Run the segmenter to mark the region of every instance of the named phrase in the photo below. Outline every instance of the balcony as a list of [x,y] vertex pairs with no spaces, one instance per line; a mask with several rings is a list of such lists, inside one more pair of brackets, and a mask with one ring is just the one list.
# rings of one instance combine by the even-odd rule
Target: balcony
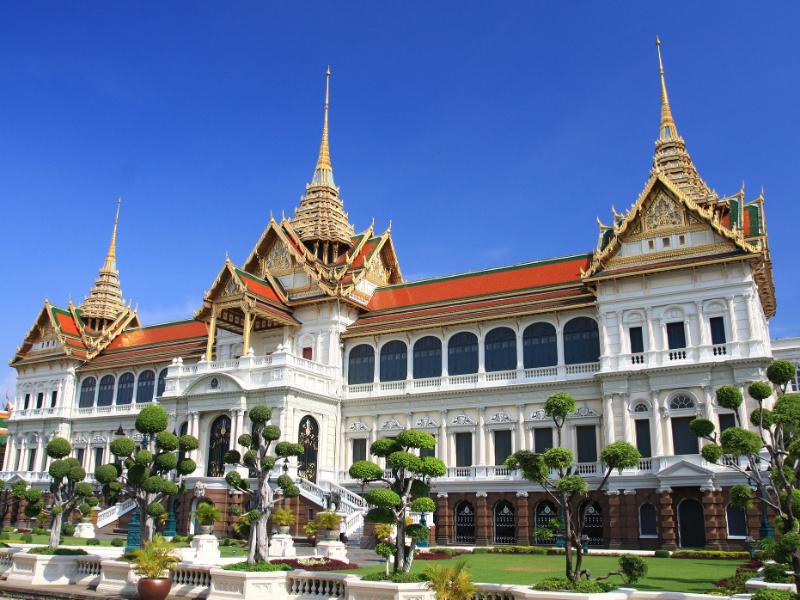
[[149,403],[136,404],[132,403],[123,405],[96,406],[84,408],[79,408],[64,406],[51,407],[45,408],[23,409],[13,411],[8,419],[12,421],[28,419],[70,418],[71,419],[78,418],[105,417],[111,415],[125,415],[138,414],[142,407],[149,405]]
[[[638,353],[622,353],[616,355],[617,363],[616,370],[635,370],[669,365],[716,362],[720,362],[742,356],[750,356],[749,342],[729,342],[721,344],[709,345],[709,344],[679,349],[665,350],[649,350]],[[603,371],[615,370],[613,366],[615,355],[602,358]],[[749,349],[743,353],[742,349],[743,345]]]
[[180,397],[200,377],[210,374],[225,374],[235,378],[242,388],[248,390],[265,388],[290,386],[315,393],[333,395],[338,393],[340,377],[339,369],[299,357],[287,352],[278,352],[265,356],[246,355],[234,360],[214,361],[202,360],[196,364],[184,365],[181,359],[175,359],[169,368],[163,397]]
[[368,383],[343,386],[343,398],[356,398],[394,396],[408,394],[420,394],[443,391],[477,389],[489,387],[500,387],[525,384],[583,379],[591,379],[600,369],[600,363],[579,364],[515,370],[478,373],[421,379],[409,379],[397,381]]

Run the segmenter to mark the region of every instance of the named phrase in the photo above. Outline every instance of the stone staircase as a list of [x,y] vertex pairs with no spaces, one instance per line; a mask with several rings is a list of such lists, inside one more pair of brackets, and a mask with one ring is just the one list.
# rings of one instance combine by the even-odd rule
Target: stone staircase
[[359,546],[363,532],[364,517],[368,509],[367,504],[362,497],[356,494],[332,481],[324,480],[317,484],[300,477],[298,485],[301,491],[301,495],[324,509],[328,508],[328,499],[332,496],[338,496],[339,502],[331,501],[336,504],[336,512],[343,515],[346,529],[345,533],[350,544]]

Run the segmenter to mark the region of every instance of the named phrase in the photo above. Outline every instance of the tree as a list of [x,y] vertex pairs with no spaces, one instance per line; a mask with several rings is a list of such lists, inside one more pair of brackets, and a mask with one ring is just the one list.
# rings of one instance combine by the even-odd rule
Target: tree
[[[520,471],[523,478],[541,485],[561,511],[563,522],[557,521],[558,525],[564,527],[566,566],[566,577],[573,583],[579,582],[582,576],[589,577],[589,572],[582,568],[581,540],[586,522],[586,511],[599,499],[612,471],[638,466],[641,456],[637,449],[630,444],[620,441],[608,445],[601,451],[600,458],[606,469],[602,481],[590,495],[588,484],[573,465],[573,453],[566,448],[561,447],[562,431],[566,418],[577,410],[577,404],[574,398],[568,394],[560,392],[552,395],[545,402],[545,414],[553,420],[556,426],[559,447],[552,448],[541,454],[523,450],[517,451],[504,462],[507,468]],[[533,533],[538,537],[551,537],[556,533],[550,528],[540,528]],[[584,504],[583,510],[579,510],[579,499],[589,495],[589,501]],[[551,479],[551,473],[557,474],[557,479]]]
[[[91,485],[84,481],[86,473],[76,458],[69,457],[72,447],[68,440],[62,437],[53,437],[45,448],[47,456],[53,459],[48,470],[52,480],[50,488],[52,504],[50,513],[53,517],[52,527],[50,533],[49,548],[58,548],[62,522],[66,514],[67,518],[73,510],[78,508],[82,515],[91,513],[92,508],[99,503]],[[41,491],[35,488],[31,488],[24,493],[27,504],[23,512],[30,518],[38,517],[44,507],[44,501]]]
[[[267,425],[272,415],[269,406],[259,405],[252,408],[249,413],[250,420],[253,425],[252,434],[241,434],[238,439],[239,445],[249,449],[242,455],[237,451],[233,450],[226,453],[224,459],[225,464],[245,466],[254,471],[257,482],[255,490],[251,490],[247,479],[243,479],[237,471],[231,471],[226,476],[226,481],[230,486],[246,495],[249,499],[249,511],[246,518],[249,524],[247,563],[251,565],[268,560],[268,545],[267,524],[273,508],[282,497],[287,498],[299,496],[300,490],[288,475],[280,475],[277,480],[278,489],[274,491],[269,480],[276,463],[276,458],[268,455],[269,446],[281,437],[281,429],[275,425]],[[275,452],[278,457],[285,458],[302,455],[305,449],[302,445],[284,441],[276,444]]]
[[[397,435],[396,439],[382,438],[372,443],[370,450],[371,455],[385,458],[391,473],[390,477],[385,477],[383,468],[371,461],[357,461],[349,469],[350,476],[366,485],[371,482],[383,482],[386,487],[369,489],[364,497],[370,507],[366,520],[375,523],[390,523],[396,526],[396,546],[394,571],[401,569],[406,573],[410,571],[416,543],[429,537],[429,528],[421,524],[405,525],[409,510],[422,513],[435,511],[435,503],[428,496],[430,478],[443,476],[446,472],[446,466],[441,460],[430,456],[421,457],[409,450],[416,449],[432,450],[437,442],[433,435],[417,430],[404,430]],[[406,536],[410,538],[410,546],[405,545]]]
[[135,429],[144,436],[141,449],[137,452],[135,440],[127,437],[121,437],[111,441],[110,450],[113,455],[123,460],[123,464],[109,463],[96,468],[95,477],[103,486],[103,495],[110,500],[124,495],[136,500],[141,520],[141,547],[152,541],[155,528],[155,519],[167,512],[162,502],[165,498],[179,494],[186,486],[180,486],[166,478],[170,471],[176,470],[180,478],[195,472],[196,463],[187,457],[179,461],[176,451],[187,452],[197,449],[199,444],[195,437],[188,435],[179,437],[165,430],[168,426],[168,415],[162,406],[150,405],[142,409],[136,419]]
[[[737,420],[740,426],[728,428],[717,436],[714,423],[706,419],[694,419],[689,426],[693,434],[708,441],[701,452],[705,460],[716,463],[726,456],[725,466],[748,478],[759,493],[763,513],[766,520],[766,506],[775,510],[775,529],[782,534],[780,540],[762,539],[760,543],[768,558],[790,565],[796,584],[800,590],[800,466],[800,394],[787,393],[787,384],[795,378],[796,366],[788,361],[776,360],[767,368],[766,375],[772,385],[762,381],[750,383],[748,393],[759,405],[750,415],[750,423],[757,431],[748,431],[739,420],[738,411],[744,400],[741,391],[736,386],[723,386],[717,389],[717,401],[720,406],[737,411]],[[750,485],[736,484],[730,490],[730,503],[741,510],[754,506],[753,490]],[[764,401],[775,395],[776,399],[771,409],[765,408]],[[739,457],[746,457],[748,465],[743,468],[739,463]]]

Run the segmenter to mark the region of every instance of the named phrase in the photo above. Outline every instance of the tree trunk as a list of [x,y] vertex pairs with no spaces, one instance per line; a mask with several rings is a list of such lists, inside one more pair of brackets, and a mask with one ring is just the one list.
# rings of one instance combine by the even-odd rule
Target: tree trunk
[[394,572],[397,573],[399,569],[403,569],[404,572],[408,572],[405,568],[406,559],[405,544],[405,531],[406,527],[405,522],[405,511],[401,511],[396,523],[396,540],[397,553],[394,568]]
[[255,523],[257,539],[256,556],[256,562],[264,562],[268,561],[268,543],[269,541],[267,527],[267,523],[271,511],[265,511]]
[[139,512],[140,512],[140,548],[144,548],[145,542],[152,542],[154,521],[152,517],[146,513],[148,504],[146,496],[144,497],[141,496],[136,498]]
[[414,553],[416,545],[416,540],[412,538],[411,544],[408,548],[408,552],[406,552],[403,564],[403,573],[409,573],[413,562],[414,557]]
[[[52,528],[50,533],[49,548],[57,548],[59,544],[60,539],[61,525],[62,527],[63,510],[62,512],[53,516]],[[60,506],[58,503],[56,506]]]
[[566,570],[566,578],[572,582],[576,582],[572,564],[572,530],[571,507],[569,503],[569,498],[564,498],[563,505],[565,534],[564,538],[565,546]]
[[798,589],[800,589],[800,551],[796,550],[791,555],[792,566],[794,574],[794,582]]
[[250,529],[248,539],[248,554],[247,561],[248,565],[254,565],[256,561],[257,543],[257,529],[254,523],[250,522]]

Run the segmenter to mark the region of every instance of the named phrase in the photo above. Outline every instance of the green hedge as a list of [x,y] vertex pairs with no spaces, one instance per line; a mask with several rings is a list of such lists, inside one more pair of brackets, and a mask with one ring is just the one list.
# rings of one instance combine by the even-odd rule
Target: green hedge
[[61,547],[53,549],[46,546],[36,547],[29,549],[28,554],[57,555],[61,556],[84,555],[88,555],[88,552],[82,549]]
[[736,552],[718,551],[694,550],[680,550],[672,553],[672,558],[699,558],[722,559],[749,559],[750,555],[749,552],[743,551]]
[[259,562],[249,566],[246,561],[244,562],[236,563],[224,566],[222,569],[232,571],[261,572],[289,571],[293,570],[291,566],[286,564],[277,564],[266,562]]

